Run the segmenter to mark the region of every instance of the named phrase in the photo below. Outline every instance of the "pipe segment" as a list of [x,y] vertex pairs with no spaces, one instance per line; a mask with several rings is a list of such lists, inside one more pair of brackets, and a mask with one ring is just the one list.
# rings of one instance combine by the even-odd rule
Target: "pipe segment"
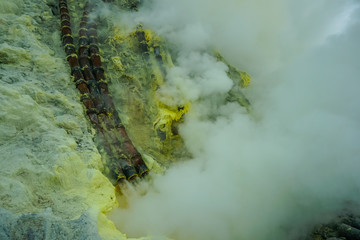
[[105,150],[112,159],[116,159],[115,170],[117,177],[117,181],[122,181],[123,179],[132,180],[139,176],[144,176],[149,170],[145,164],[140,154],[136,149],[129,137],[119,117],[114,105],[113,100],[109,92],[108,85],[102,65],[98,43],[97,24],[88,22],[88,14],[91,9],[90,3],[86,2],[80,24],[78,44],[78,49],[76,50],[72,33],[70,15],[66,0],[59,0],[61,27],[61,38],[64,45],[64,50],[66,54],[66,58],[69,64],[74,82],[81,95],[80,100],[84,105],[90,121],[96,128],[102,139],[104,139]]

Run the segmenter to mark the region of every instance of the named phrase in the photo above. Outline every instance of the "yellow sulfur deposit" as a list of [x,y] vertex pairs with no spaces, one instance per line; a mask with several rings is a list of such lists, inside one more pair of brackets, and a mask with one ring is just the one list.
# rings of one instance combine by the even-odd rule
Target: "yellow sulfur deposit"
[[108,219],[104,213],[99,213],[98,216],[97,220],[98,222],[98,230],[99,234],[103,239],[110,240],[120,240],[127,239],[125,234],[123,234],[117,230],[113,222]]
[[251,79],[250,75],[245,72],[241,71],[240,74],[240,79],[241,77],[240,83],[241,87],[247,87],[250,83]]
[[238,70],[237,68],[233,66],[217,51],[215,54],[216,57],[218,61],[220,61],[224,63],[228,66],[228,70],[227,72],[228,76],[240,86],[243,88],[248,86],[249,85],[251,80],[251,76],[245,72],[243,71]]
[[177,134],[173,132],[174,130],[173,128],[175,123],[180,123],[184,114],[189,111],[189,105],[191,104],[187,104],[184,106],[172,107],[162,103],[158,101],[158,113],[157,118],[154,123],[153,125],[155,131],[160,134],[159,135],[163,134],[163,140],[164,140],[171,137],[177,136]]
[[157,166],[162,166],[166,167],[172,162],[179,158],[179,155],[186,154],[181,138],[176,138],[176,124],[181,122],[182,117],[189,109],[189,103],[184,106],[170,106],[160,101],[157,95],[157,90],[164,84],[166,75],[166,69],[173,66],[172,58],[163,39],[150,30],[138,25],[135,31],[128,33],[118,27],[114,27],[111,35],[106,43],[102,45],[102,49],[105,55],[109,56],[107,75],[112,84],[110,89],[116,102],[121,103],[116,106],[119,112],[123,122],[137,147],[141,152],[150,157],[147,159],[155,159]]

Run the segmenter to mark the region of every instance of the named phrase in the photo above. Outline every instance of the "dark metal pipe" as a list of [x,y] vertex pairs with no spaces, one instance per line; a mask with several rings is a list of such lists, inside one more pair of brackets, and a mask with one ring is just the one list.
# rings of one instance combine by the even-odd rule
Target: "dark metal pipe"
[[66,0],[60,0],[59,2],[61,25],[61,36],[64,48],[74,81],[77,88],[81,94],[81,101],[87,110],[86,112],[91,122],[105,141],[105,149],[112,157],[117,159],[117,166],[115,172],[117,175],[117,181],[124,179],[131,180],[144,175],[149,171],[140,154],[137,150],[128,136],[115,108],[112,97],[109,93],[108,86],[102,66],[101,58],[99,52],[97,33],[97,26],[94,22],[89,24],[87,15],[91,8],[90,4],[86,2],[80,24],[80,28],[78,33],[79,37],[78,45],[79,46],[77,54],[73,40],[71,28],[70,16]]

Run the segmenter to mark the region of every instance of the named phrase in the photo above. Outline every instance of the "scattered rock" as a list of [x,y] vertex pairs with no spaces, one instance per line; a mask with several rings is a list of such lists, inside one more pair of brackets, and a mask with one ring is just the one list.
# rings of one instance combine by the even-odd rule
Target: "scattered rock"
[[56,217],[48,210],[43,213],[36,213],[24,214],[17,216],[2,208],[0,208],[0,239],[5,240],[15,239],[20,240],[54,240],[52,239],[65,240],[69,239],[76,240],[101,240],[101,239],[97,231],[97,227],[96,220],[92,219],[87,211],[77,219],[73,220],[68,220]]

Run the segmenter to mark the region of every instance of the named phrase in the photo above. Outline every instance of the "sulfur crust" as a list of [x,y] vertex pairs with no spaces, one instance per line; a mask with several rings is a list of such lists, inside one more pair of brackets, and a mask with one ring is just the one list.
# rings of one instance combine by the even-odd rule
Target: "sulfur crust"
[[[104,44],[102,48],[110,60],[107,66],[107,76],[111,83],[111,91],[115,101],[124,104],[116,106],[122,120],[130,136],[141,153],[147,155],[149,159],[156,159],[150,163],[156,163],[156,172],[163,172],[166,167],[172,162],[179,158],[179,151],[183,148],[183,144],[180,138],[172,135],[171,130],[171,123],[181,121],[182,116],[189,110],[188,104],[184,107],[178,110],[177,106],[171,106],[163,103],[158,99],[157,91],[165,82],[166,69],[174,66],[171,57],[164,40],[149,29],[144,29],[140,24],[130,33],[118,26],[114,26],[106,44]],[[157,135],[157,130],[161,125],[166,125],[166,128],[162,128],[166,134],[166,139],[161,140]],[[143,32],[144,38],[141,44],[146,44],[147,49],[145,54],[139,46],[138,34]],[[160,49],[158,57],[155,53],[155,48]],[[144,55],[146,55],[146,62]]]
[[113,222],[109,220],[105,214],[103,213],[99,213],[97,218],[98,224],[98,229],[99,235],[103,238],[101,239],[112,240],[120,240],[127,239],[125,234],[123,234],[118,230],[116,228]]
[[69,70],[61,44],[56,16],[52,16],[50,9],[42,0],[26,1],[26,9],[22,0],[8,1],[0,0],[0,59],[2,67],[0,71],[0,166],[0,206],[15,214],[40,213],[48,210],[61,220],[77,219],[84,213],[91,210],[94,219],[98,221],[98,227],[99,233],[103,239],[126,239],[125,235],[119,232],[107,218],[105,214],[117,206],[114,187],[110,182],[101,172],[104,167],[99,153],[93,141],[94,133],[84,112],[83,107],[78,99],[78,93],[70,76]]

